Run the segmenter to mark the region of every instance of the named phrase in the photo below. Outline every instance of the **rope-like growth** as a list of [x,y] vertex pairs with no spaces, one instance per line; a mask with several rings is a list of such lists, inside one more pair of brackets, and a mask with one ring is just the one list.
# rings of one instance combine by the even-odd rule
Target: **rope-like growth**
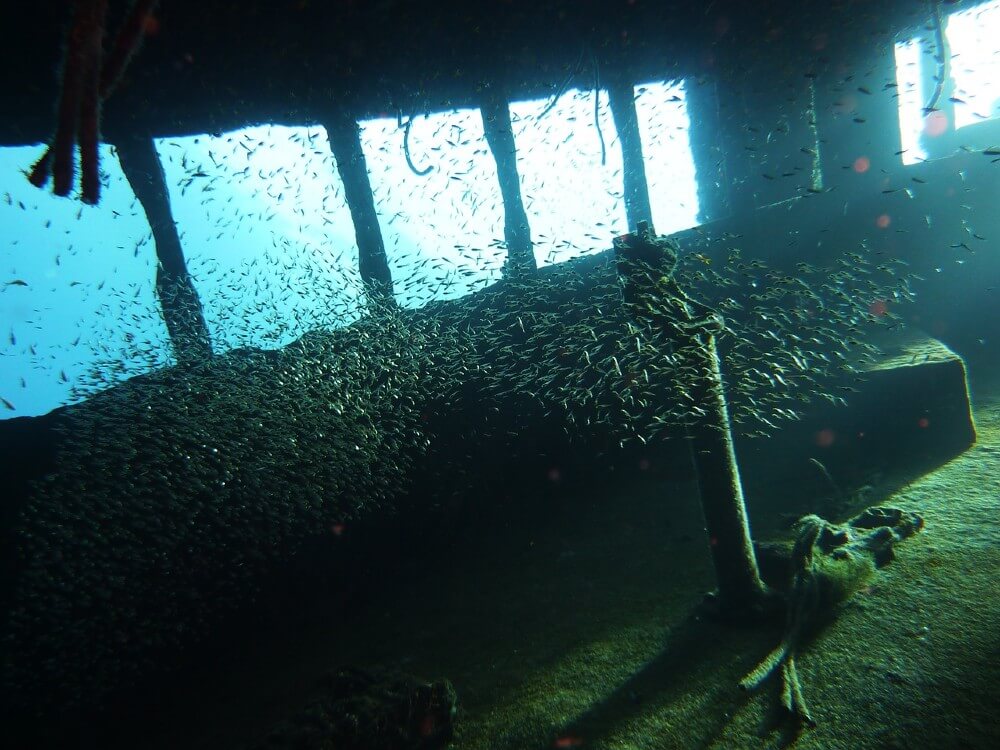
[[415,175],[420,176],[425,176],[435,169],[432,164],[423,169],[418,169],[412,160],[409,148],[409,135],[413,120],[411,115],[404,126],[404,134],[403,141],[404,155],[408,166]]
[[580,54],[576,63],[565,78],[541,113],[536,116],[536,121],[540,120],[553,109],[558,101],[566,91],[572,79],[582,71],[585,49],[581,49]]
[[594,108],[594,117],[595,125],[599,139],[601,150],[601,165],[606,166],[607,151],[605,142],[600,124],[599,111],[599,95],[600,91],[599,68],[596,58],[592,54],[592,59],[594,71],[594,93],[595,97]]
[[925,114],[935,111],[938,103],[943,92],[945,80],[948,74],[948,55],[943,27],[943,23],[938,2],[932,2],[932,15],[934,23],[934,37],[937,54],[938,69],[936,79],[935,87],[930,99],[923,109]]

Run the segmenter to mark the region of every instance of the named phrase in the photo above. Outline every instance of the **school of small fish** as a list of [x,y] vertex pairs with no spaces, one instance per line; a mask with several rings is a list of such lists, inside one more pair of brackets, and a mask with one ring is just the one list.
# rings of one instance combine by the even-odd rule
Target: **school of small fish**
[[[71,411],[58,471],[39,484],[32,500],[20,515],[19,552],[23,565],[5,635],[16,646],[8,678],[20,696],[40,696],[53,688],[63,706],[92,700],[142,673],[153,650],[178,649],[204,635],[221,614],[244,600],[267,565],[294,552],[303,541],[379,508],[391,507],[434,440],[426,414],[447,411],[470,386],[499,414],[519,411],[561,420],[567,438],[586,442],[589,431],[612,430],[622,443],[655,441],[700,407],[688,397],[689,384],[699,376],[666,333],[627,316],[611,253],[595,261],[565,263],[450,302],[438,302],[416,310],[374,304],[351,326],[315,330],[278,351],[239,350],[190,366],[161,369],[91,396]],[[817,398],[843,402],[840,382],[876,351],[866,340],[866,327],[899,325],[895,316],[871,313],[871,300],[911,298],[908,277],[891,263],[877,266],[858,253],[846,253],[832,269],[800,265],[797,276],[777,272],[732,250],[717,268],[698,253],[684,255],[674,275],[683,287],[726,316],[721,345],[732,418],[744,434],[765,436]],[[466,424],[470,439],[514,443],[518,435],[491,433],[490,424]]]

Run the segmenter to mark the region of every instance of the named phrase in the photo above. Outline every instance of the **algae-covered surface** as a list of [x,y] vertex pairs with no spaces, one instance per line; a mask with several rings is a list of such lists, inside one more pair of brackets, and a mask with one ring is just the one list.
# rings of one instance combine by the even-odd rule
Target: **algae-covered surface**
[[262,735],[273,722],[298,708],[317,674],[342,664],[387,665],[430,679],[447,678],[457,687],[460,708],[452,747],[464,750],[730,748],[909,748],[993,748],[1000,737],[1000,531],[1000,399],[996,390],[977,399],[978,443],[961,456],[923,476],[898,479],[893,495],[867,499],[922,513],[926,530],[899,545],[896,559],[798,654],[798,671],[817,727],[796,732],[772,722],[777,686],[771,682],[753,696],[742,693],[736,684],[779,641],[782,624],[734,626],[706,620],[697,607],[714,582],[693,483],[648,483],[618,499],[583,500],[538,524],[530,517],[505,517],[490,534],[458,535],[450,555],[399,576],[404,584],[371,591],[344,616],[306,621],[293,642],[264,644],[237,665],[220,664],[219,675],[199,686],[203,715],[198,738],[184,737],[179,724],[159,735],[157,746],[239,747]]
[[[776,701],[775,685],[755,696],[743,696],[735,684],[777,642],[778,634],[765,628],[734,628],[696,619],[695,603],[712,581],[701,544],[672,545],[653,509],[628,539],[609,518],[608,538],[580,540],[584,557],[559,579],[568,590],[551,593],[553,607],[523,623],[504,622],[509,655],[495,665],[496,681],[475,680],[476,692],[466,689],[466,714],[456,746],[472,748],[584,747],[601,748],[777,747],[794,739],[802,748],[994,747],[1000,734],[997,712],[1000,686],[1000,602],[997,598],[1000,567],[1000,530],[995,517],[1000,494],[1000,411],[994,402],[979,413],[980,442],[963,456],[897,491],[887,502],[925,515],[926,531],[901,545],[896,559],[801,655],[798,669],[818,727],[800,732],[767,731],[769,711]],[[602,593],[587,595],[587,584]]]

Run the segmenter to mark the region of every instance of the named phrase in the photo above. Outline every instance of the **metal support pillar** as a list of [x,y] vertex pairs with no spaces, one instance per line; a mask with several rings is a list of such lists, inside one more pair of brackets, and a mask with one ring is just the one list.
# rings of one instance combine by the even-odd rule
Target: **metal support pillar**
[[623,157],[623,171],[624,197],[628,228],[633,231],[640,222],[652,222],[652,217],[638,122],[635,106],[633,84],[623,79],[615,79],[607,87],[612,114],[621,145]]
[[510,275],[535,271],[536,265],[528,221],[520,193],[520,183],[516,162],[516,150],[507,101],[497,89],[489,89],[481,104],[481,110],[486,138],[496,162],[498,177],[504,208],[504,232],[508,255],[505,274]]
[[354,223],[359,254],[359,273],[370,299],[394,304],[393,284],[382,235],[378,221],[365,158],[361,144],[358,125],[355,120],[345,116],[335,115],[323,120],[344,188],[346,199]]
[[191,363],[210,357],[212,353],[210,338],[199,297],[188,272],[179,237],[172,215],[168,191],[162,167],[152,138],[145,135],[121,138],[115,144],[124,174],[143,208],[152,231],[158,263],[156,279],[156,290],[165,323],[178,363]]

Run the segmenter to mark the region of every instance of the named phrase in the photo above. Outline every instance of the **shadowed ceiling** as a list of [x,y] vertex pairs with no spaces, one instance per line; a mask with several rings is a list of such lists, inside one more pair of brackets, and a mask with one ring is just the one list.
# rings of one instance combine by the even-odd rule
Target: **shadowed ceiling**
[[[639,0],[274,0],[263,2],[162,0],[146,42],[105,108],[104,137],[112,142],[123,129],[163,136],[220,131],[263,122],[304,124],[340,110],[359,118],[378,114],[419,113],[476,104],[485,86],[503,86],[510,99],[551,95],[573,74],[571,85],[585,87],[619,73],[641,80],[743,69],[734,52],[753,49],[754,59],[790,66],[822,66],[870,45],[888,28],[918,21],[925,4],[850,0],[776,0],[751,3],[744,0],[702,0],[698,2]],[[0,68],[5,95],[0,103],[0,144],[38,143],[50,135],[65,33],[72,5],[64,0],[6,4],[0,40]],[[109,29],[113,31],[128,4],[111,0]]]

